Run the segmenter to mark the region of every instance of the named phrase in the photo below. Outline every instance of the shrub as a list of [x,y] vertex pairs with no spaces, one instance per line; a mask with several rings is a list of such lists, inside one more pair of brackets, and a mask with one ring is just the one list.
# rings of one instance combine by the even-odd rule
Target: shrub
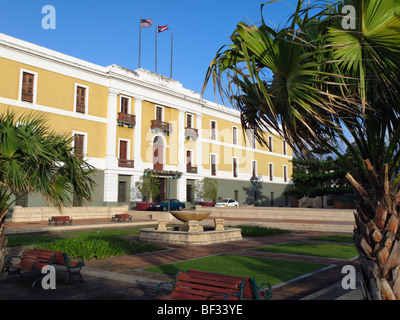
[[242,228],[241,232],[243,236],[256,237],[273,236],[271,235],[290,233],[290,232],[291,231],[282,229],[265,227],[257,226],[244,225],[240,225],[235,227],[240,228]]
[[99,259],[109,258],[124,255],[142,253],[144,252],[160,250],[159,246],[152,244],[133,242],[129,240],[114,236],[86,236],[88,237],[67,238],[54,241],[50,243],[41,244],[36,247],[49,250],[63,251],[70,256],[82,256],[86,261],[94,258]]

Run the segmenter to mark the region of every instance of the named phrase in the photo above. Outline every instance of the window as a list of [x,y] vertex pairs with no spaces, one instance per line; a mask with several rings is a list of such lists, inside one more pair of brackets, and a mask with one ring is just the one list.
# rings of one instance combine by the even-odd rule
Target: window
[[216,140],[217,138],[217,134],[216,121],[211,121],[211,140]]
[[268,148],[269,152],[273,152],[273,138],[272,136],[268,136]]
[[74,133],[74,155],[80,158],[83,158],[84,154],[85,136],[86,135]]
[[273,171],[273,163],[269,163],[269,180],[272,181],[273,181],[273,174],[274,176]]
[[234,126],[232,128],[232,141],[233,145],[237,145],[238,143],[238,128]]
[[126,197],[127,183],[124,181],[119,181],[118,184],[118,202],[121,203],[126,202]]
[[156,106],[156,120],[159,121],[163,121],[163,108],[159,106]]
[[129,112],[129,98],[125,97],[121,97],[121,113],[128,114]]
[[238,158],[234,157],[233,160],[233,177],[237,177],[238,175]]
[[211,174],[212,176],[216,176],[216,156],[215,154],[211,154]]
[[257,176],[257,162],[256,160],[252,160],[251,164],[252,166],[252,178],[256,178]]
[[234,199],[239,202],[239,191],[238,190],[234,190]]
[[32,103],[34,102],[35,79],[35,75],[31,73],[26,72],[22,72],[22,81],[21,96],[21,100],[24,101]]
[[87,108],[88,88],[84,86],[78,85],[76,85],[76,94],[75,107],[75,111],[81,113],[86,113],[87,109]]
[[285,140],[283,140],[283,155],[287,155],[287,144]]
[[129,141],[121,140],[120,139],[119,148],[119,159],[122,160],[127,160],[128,142]]
[[287,182],[288,180],[288,176],[287,167],[285,164],[283,167],[283,174],[284,182]]
[[193,186],[189,184],[187,185],[186,194],[186,201],[189,202],[193,202],[194,198],[193,200]]
[[191,150],[187,150],[186,155],[186,165],[188,168],[192,167],[192,152]]
[[274,192],[271,192],[270,195],[270,205],[273,206],[274,206]]
[[186,128],[192,128],[193,124],[193,115],[191,114],[187,114],[186,117]]

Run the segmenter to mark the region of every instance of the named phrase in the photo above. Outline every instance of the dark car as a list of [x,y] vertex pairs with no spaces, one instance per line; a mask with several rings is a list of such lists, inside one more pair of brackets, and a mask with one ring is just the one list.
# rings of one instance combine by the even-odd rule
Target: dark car
[[[176,199],[170,199],[170,210],[177,210],[181,211],[184,207],[185,209],[185,203],[183,203]],[[167,211],[168,209],[168,200],[164,200],[160,202],[152,205],[151,208],[157,210]]]

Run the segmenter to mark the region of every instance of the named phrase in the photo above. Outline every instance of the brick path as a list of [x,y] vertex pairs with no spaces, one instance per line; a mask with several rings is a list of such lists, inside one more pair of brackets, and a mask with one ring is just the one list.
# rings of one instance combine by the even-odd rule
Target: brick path
[[[300,241],[312,237],[329,234],[330,233],[310,232],[293,232],[288,234],[284,234],[267,237],[253,238],[246,237],[242,240],[229,243],[191,247],[175,246],[169,244],[159,245],[170,248],[167,250],[151,253],[100,260],[87,261],[85,268],[109,272],[162,281],[167,281],[172,279],[170,276],[142,271],[140,269],[145,267],[207,256],[221,253],[230,254],[234,254],[291,260],[332,264],[332,267],[312,274],[294,281],[279,285],[273,288],[273,300],[298,300],[306,297],[316,292],[341,281],[344,275],[341,272],[342,266],[348,264],[355,265],[358,270],[359,268],[357,260],[347,260],[300,256],[298,255],[286,255],[258,252],[243,251],[245,249],[291,241]],[[34,223],[8,223],[6,227],[10,230],[20,233],[28,228],[43,227],[48,224],[44,222],[36,222]],[[74,221],[75,225],[92,225],[97,224],[102,225],[108,222],[103,220],[78,221]],[[109,227],[124,227],[128,224],[120,223],[114,223]],[[57,231],[57,227],[52,227],[51,230]],[[132,240],[138,237],[132,236]]]

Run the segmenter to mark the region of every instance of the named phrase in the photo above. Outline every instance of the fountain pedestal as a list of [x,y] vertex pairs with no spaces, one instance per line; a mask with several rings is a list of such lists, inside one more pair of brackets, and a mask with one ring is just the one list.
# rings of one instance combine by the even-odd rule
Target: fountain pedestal
[[214,219],[215,228],[202,227],[199,222],[209,216],[210,212],[194,212],[190,211],[186,212],[182,211],[179,212],[170,212],[174,217],[183,222],[183,224],[175,228],[167,228],[167,221],[159,221],[158,228],[151,228],[141,229],[139,239],[142,241],[147,241],[173,244],[180,245],[202,245],[220,243],[242,240],[241,229],[239,228],[224,228],[224,219]]

